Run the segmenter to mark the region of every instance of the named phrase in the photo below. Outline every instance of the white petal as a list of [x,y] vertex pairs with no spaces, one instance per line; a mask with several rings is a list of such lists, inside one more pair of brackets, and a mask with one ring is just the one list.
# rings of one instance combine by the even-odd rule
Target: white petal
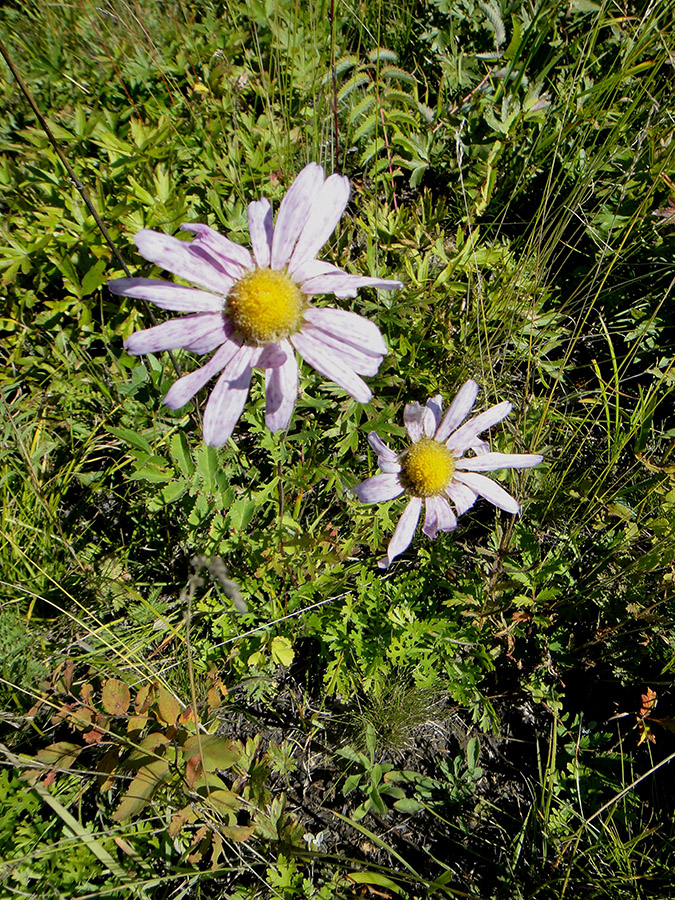
[[480,434],[486,429],[499,422],[508,415],[512,408],[512,404],[507,401],[503,402],[474,417],[464,424],[447,439],[446,446],[457,455],[462,455],[473,443]]
[[174,311],[195,313],[200,312],[215,312],[222,311],[224,304],[224,297],[215,294],[157,279],[143,278],[116,278],[106,283],[109,289],[113,294],[147,300],[162,308]]
[[211,261],[200,259],[190,252],[190,244],[168,235],[150,230],[144,229],[135,234],[134,241],[141,255],[146,259],[184,279],[207,288],[221,294],[226,294],[231,285],[231,280],[219,269],[214,267]]
[[314,326],[357,348],[363,352],[369,353],[375,356],[385,356],[388,351],[379,328],[372,322],[364,317],[349,311],[330,308],[321,308],[311,307],[304,312],[304,318]]
[[359,289],[363,287],[372,287],[383,290],[397,290],[403,287],[402,282],[395,280],[388,280],[345,273],[341,274],[334,274],[322,275],[308,279],[301,284],[301,290],[308,295],[325,294],[333,294],[337,297],[342,299],[350,297],[356,297]]
[[349,181],[346,177],[334,174],[326,179],[314,199],[311,210],[298,241],[289,264],[289,272],[292,276],[296,266],[309,259],[313,259],[335,229],[349,200],[350,188]]
[[251,244],[257,265],[261,268],[269,267],[271,256],[271,250],[273,233],[272,212],[270,204],[266,197],[260,200],[251,202],[248,207],[248,221]]
[[129,354],[138,355],[182,348],[196,352],[204,352],[203,347],[213,349],[225,341],[228,336],[225,320],[221,314],[204,313],[196,315],[176,318],[131,335],[123,344]]
[[425,505],[426,511],[423,531],[430,539],[435,539],[438,531],[442,531],[447,532],[455,529],[457,525],[457,520],[447,500],[443,497],[437,496],[426,498]]
[[385,444],[375,431],[371,431],[368,436],[368,441],[371,447],[378,455],[378,457],[386,459],[393,462],[398,460],[398,455]]
[[281,203],[275,224],[271,255],[271,269],[282,269],[290,258],[297,240],[304,226],[324,179],[323,168],[315,163],[310,163],[298,175],[286,193]]
[[460,389],[448,409],[435,435],[436,440],[443,441],[457,428],[470,412],[475,402],[479,389],[477,383],[472,380],[468,380]]
[[282,341],[278,347],[286,353],[285,361],[282,365],[267,368],[265,373],[266,395],[266,402],[265,421],[269,430],[274,432],[287,428],[293,412],[298,392],[298,369],[294,351],[288,341]]
[[359,500],[363,503],[371,504],[383,502],[394,499],[402,494],[405,491],[398,477],[394,474],[379,474],[368,479],[356,485],[353,490]]
[[340,356],[338,351],[334,351],[311,335],[300,332],[290,338],[291,342],[303,358],[320,373],[340,386],[359,402],[368,403],[373,394],[365,383],[347,364],[344,358]]
[[250,361],[254,354],[254,348],[243,346],[223,372],[212,392],[205,410],[203,425],[205,444],[213,446],[221,446],[229,439],[240,416],[249,390],[252,368]]
[[489,471],[510,468],[529,468],[538,464],[543,461],[543,456],[536,454],[507,454],[496,452],[487,452],[475,457],[458,459],[455,466],[458,470],[474,472]]
[[472,472],[460,473],[456,472],[454,476],[454,480],[467,486],[499,508],[509,513],[514,514],[518,513],[520,508],[516,500],[505,490],[495,482],[485,476]]
[[178,379],[173,385],[165,397],[164,402],[170,409],[177,409],[185,405],[205,384],[228,364],[238,350],[240,346],[230,340],[221,346],[207,363],[196,370]]
[[361,351],[352,345],[344,342],[322,330],[314,328],[310,323],[303,327],[303,333],[311,335],[322,343],[336,351],[347,364],[351,368],[360,375],[373,376],[377,374],[382,361],[382,355],[373,355]]
[[294,281],[301,285],[307,280],[319,275],[334,274],[345,274],[341,268],[324,261],[315,259],[311,259],[294,266],[292,274]]
[[445,492],[455,505],[458,516],[463,514],[469,510],[475,503],[478,497],[478,493],[466,485],[461,483],[455,479],[449,485],[445,490]]
[[426,406],[429,414],[425,415],[424,424],[425,434],[429,437],[434,437],[437,430],[441,422],[443,403],[440,393],[427,401]]
[[380,567],[385,568],[390,565],[394,558],[402,553],[409,546],[416,530],[420,515],[422,503],[422,498],[414,497],[409,502],[398,523],[388,547],[387,557],[377,563]]
[[222,270],[234,279],[240,278],[244,272],[253,268],[253,260],[249,251],[244,247],[230,240],[213,229],[206,225],[198,223],[188,223],[181,225],[181,229],[195,233],[197,236],[191,243],[187,245],[191,253],[212,261],[214,265],[222,267]]
[[422,436],[424,428],[424,422],[427,411],[426,407],[421,406],[417,401],[406,404],[404,411],[404,422],[410,438],[413,442],[418,442]]

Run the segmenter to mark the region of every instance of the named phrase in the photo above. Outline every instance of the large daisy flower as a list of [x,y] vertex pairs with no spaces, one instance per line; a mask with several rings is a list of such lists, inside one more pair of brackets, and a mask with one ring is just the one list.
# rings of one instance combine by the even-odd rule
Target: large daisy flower
[[513,514],[519,513],[519,504],[504,488],[481,473],[508,468],[528,468],[541,463],[543,456],[535,454],[507,454],[490,451],[489,444],[480,437],[481,433],[507,416],[513,407],[506,400],[463,423],[474,405],[478,392],[478,384],[470,379],[461,388],[443,417],[441,395],[428,400],[425,407],[416,402],[405,405],[404,420],[412,445],[401,454],[396,454],[373,431],[368,436],[369,443],[378,456],[378,464],[383,474],[376,475],[357,485],[353,490],[360,501],[370,504],[388,501],[407,493],[410,499],[398,523],[388,547],[388,555],[379,561],[379,566],[385,568],[410,545],[418,524],[423,503],[425,507],[423,531],[429,538],[435,539],[439,531],[452,531],[457,525],[457,517],[471,508],[480,495],[499,508]]
[[349,274],[315,256],[335,228],[347,204],[350,191],[348,178],[335,174],[325,179],[322,167],[312,162],[301,171],[283,198],[273,226],[271,205],[265,198],[251,203],[247,210],[252,253],[202,223],[180,226],[196,236],[189,243],[153,230],[142,230],[133,239],[142,257],[200,287],[195,288],[150,278],[121,278],[107,284],[113,293],[147,300],[168,310],[191,313],[134,334],[124,342],[127,351],[135,355],[181,348],[200,354],[216,351],[202,367],[178,379],[163,400],[172,410],[182,407],[213,377],[221,373],[206,406],[203,425],[206,444],[219,446],[228,440],[242,412],[254,367],[265,370],[266,424],[273,432],[288,427],[298,390],[298,370],[295,353],[361,403],[370,401],[371,391],[360,376],[374,376],[387,350],[377,325],[350,311],[316,307],[309,302],[312,296],[332,293],[339,298],[355,297],[359,288],[367,286],[388,290],[402,288],[401,282]]

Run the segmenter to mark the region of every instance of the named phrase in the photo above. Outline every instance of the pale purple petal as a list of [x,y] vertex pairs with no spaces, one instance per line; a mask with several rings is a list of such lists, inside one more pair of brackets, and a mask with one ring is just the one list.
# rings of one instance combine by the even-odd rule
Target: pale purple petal
[[475,503],[478,497],[478,493],[466,485],[458,482],[454,479],[445,490],[445,492],[455,505],[458,516],[463,514],[469,510]]
[[471,419],[450,435],[445,445],[457,455],[463,454],[474,442],[481,432],[499,422],[508,415],[512,408],[512,404],[506,400]]
[[[222,310],[224,305],[224,297],[215,294],[157,279],[143,278],[122,278],[109,281],[107,285],[109,289],[113,294],[147,300],[164,309],[182,312],[217,312]],[[225,287],[227,291],[231,287],[231,283]]]
[[295,266],[290,274],[292,274],[293,280],[300,285],[305,281],[320,275],[335,274],[346,274],[342,269],[330,263],[316,259],[309,259]]
[[418,497],[413,497],[406,507],[399,521],[388,546],[387,556],[377,563],[382,568],[388,567],[396,556],[400,555],[410,544],[416,530],[420,515],[422,503],[422,499]]
[[349,367],[341,356],[313,336],[300,331],[289,339],[305,361],[326,377],[340,386],[359,402],[368,403],[373,394],[363,380]]
[[132,335],[123,344],[129,354],[138,355],[182,348],[196,352],[205,352],[202,348],[208,345],[212,349],[224,342],[228,337],[225,321],[221,314],[201,314],[173,319]]
[[470,412],[476,400],[479,388],[477,383],[472,380],[468,380],[460,389],[449,407],[435,435],[436,440],[441,441],[445,441],[452,432],[457,428]]
[[356,275],[346,273],[344,274],[332,274],[322,275],[307,279],[301,286],[302,292],[309,295],[332,294],[341,299],[357,296],[358,290],[363,287],[373,287],[378,289],[390,291],[402,288],[403,284],[396,280],[388,280]]
[[379,474],[368,479],[356,485],[353,490],[359,500],[363,503],[371,504],[383,502],[394,499],[403,493],[404,489],[398,477],[394,474]]
[[457,470],[475,472],[492,471],[509,468],[513,469],[528,468],[537,465],[543,461],[543,457],[537,454],[507,454],[496,452],[488,452],[475,457],[458,459],[456,463]]
[[290,258],[297,240],[306,222],[321,186],[324,182],[324,171],[317,163],[310,163],[298,175],[286,193],[281,203],[275,224],[271,255],[271,269],[283,269]]
[[332,349],[345,361],[347,365],[360,375],[373,376],[377,374],[382,361],[382,356],[363,352],[352,345],[341,340],[326,332],[307,323],[303,328],[303,333],[310,335]]
[[197,237],[188,245],[190,252],[198,257],[210,260],[212,264],[222,269],[224,273],[234,279],[238,279],[247,271],[253,268],[253,260],[249,251],[244,247],[230,240],[205,224],[197,223],[187,223],[181,225],[181,229],[195,233]]
[[467,486],[499,508],[509,513],[514,514],[518,513],[520,509],[519,505],[515,499],[505,490],[495,482],[485,476],[473,472],[459,473],[455,472],[454,480]]
[[273,234],[272,211],[268,199],[263,198],[258,201],[251,202],[248,207],[248,221],[251,244],[257,265],[261,268],[269,267],[271,256],[271,250]]
[[287,360],[289,352],[294,353],[288,342],[284,340],[277,344],[268,344],[261,348],[260,354],[255,367],[262,369],[269,369],[276,368],[283,365]]
[[424,425],[425,433],[427,437],[434,437],[441,421],[443,404],[441,394],[427,400],[426,407],[430,414],[425,416]]
[[182,407],[213,377],[227,365],[239,349],[239,345],[230,340],[221,346],[207,363],[196,370],[178,379],[173,385],[165,397],[164,402],[170,409],[177,409]]
[[439,531],[447,532],[455,529],[457,525],[457,520],[446,498],[439,496],[433,496],[425,499],[425,507],[426,511],[423,531],[430,539],[435,539]]
[[406,404],[404,411],[404,422],[410,438],[414,443],[419,441],[422,436],[424,428],[424,421],[428,410],[416,401],[411,403]]
[[402,466],[397,462],[390,461],[382,458],[383,457],[378,457],[378,465],[383,473],[400,473]]
[[286,353],[285,362],[279,366],[267,368],[265,373],[266,395],[266,402],[265,421],[269,430],[274,432],[287,428],[291,418],[297,397],[298,387],[298,369],[294,351],[288,341],[282,341],[278,347]]
[[473,450],[477,455],[481,455],[490,452],[490,447],[489,442],[480,439],[476,439],[471,445],[469,449]]
[[144,229],[135,234],[134,241],[140,253],[144,258],[184,279],[222,294],[226,293],[231,285],[231,279],[215,268],[210,261],[201,259],[190,252],[190,243],[159,232]]
[[309,259],[313,259],[335,229],[349,200],[350,187],[348,178],[334,174],[326,179],[314,199],[310,213],[303,228],[289,264],[289,272],[292,276],[296,266]]
[[241,414],[249,391],[252,368],[251,364],[255,348],[245,346],[240,348],[220,377],[211,394],[205,410],[203,425],[205,444],[213,446],[221,446],[229,439]]
[[353,312],[338,309],[309,307],[304,314],[304,318],[314,326],[354,346],[363,352],[378,356],[387,355],[387,348],[379,329],[373,322]]
[[368,441],[372,449],[377,453],[378,457],[394,462],[398,460],[398,455],[385,444],[375,431],[371,431],[368,436]]

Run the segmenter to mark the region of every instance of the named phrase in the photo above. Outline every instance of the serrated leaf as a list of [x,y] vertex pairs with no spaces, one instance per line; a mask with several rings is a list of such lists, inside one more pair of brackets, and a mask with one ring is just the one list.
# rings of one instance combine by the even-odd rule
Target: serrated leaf
[[111,678],[106,681],[102,689],[102,703],[106,711],[112,715],[118,716],[126,714],[130,704],[130,691],[127,685],[119,679]]
[[338,102],[342,102],[345,98],[355,90],[370,82],[370,76],[366,73],[362,72],[358,72],[350,78],[338,93]]
[[216,489],[216,483],[215,478],[218,467],[218,462],[216,450],[213,446],[202,445],[197,454],[196,463],[197,469],[202,477],[205,490],[212,492]]
[[385,65],[380,69],[379,74],[380,78],[385,79],[395,79],[416,85],[416,79],[408,72],[398,67],[390,65]]

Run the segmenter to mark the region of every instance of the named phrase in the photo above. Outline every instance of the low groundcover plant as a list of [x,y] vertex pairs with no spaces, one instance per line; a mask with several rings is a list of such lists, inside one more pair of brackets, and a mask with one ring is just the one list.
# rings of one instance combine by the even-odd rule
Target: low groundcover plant
[[[425,506],[424,533],[433,540],[439,531],[451,531],[457,527],[457,519],[449,501],[453,502],[458,516],[471,508],[480,495],[499,508],[513,514],[520,512],[519,504],[507,491],[481,473],[508,468],[529,468],[541,462],[543,457],[537,454],[507,454],[491,451],[488,443],[479,437],[483,431],[505,418],[512,409],[511,402],[505,401],[461,424],[472,409],[478,393],[478,384],[470,379],[462,387],[443,418],[441,395],[432,398],[423,406],[416,402],[407,404],[404,411],[404,420],[412,445],[401,454],[397,454],[386,445],[374,431],[369,433],[368,441],[378,455],[378,464],[383,474],[374,476],[357,485],[353,490],[360,501],[370,504],[392,500],[407,492],[411,497],[398,523],[388,547],[387,555],[379,561],[379,566],[385,568],[410,545],[418,523],[423,501]],[[474,456],[464,456],[468,451],[474,451]]]
[[322,167],[312,162],[300,172],[282,200],[274,226],[270,203],[264,198],[248,205],[248,222],[253,254],[204,224],[185,224],[180,227],[197,235],[190,243],[152,230],[142,230],[135,235],[136,246],[144,258],[205,290],[150,278],[122,278],[108,282],[114,294],[145,299],[165,309],[193,313],[134,334],[124,344],[128,352],[135,355],[181,348],[202,354],[217,350],[207,363],[176,381],[163,401],[174,410],[184,405],[214,376],[222,372],[210,396],[204,414],[205,443],[219,447],[228,440],[242,412],[254,367],[266,370],[266,424],[273,432],[288,427],[299,388],[295,350],[315,369],[347,391],[357,402],[369,402],[372,393],[360,376],[375,376],[387,349],[377,325],[350,311],[311,306],[309,296],[332,293],[339,298],[353,297],[364,285],[392,291],[403,286],[399,281],[349,274],[329,263],[316,259],[316,254],[334,230],[348,202],[350,190],[348,178],[335,174],[325,179]]

